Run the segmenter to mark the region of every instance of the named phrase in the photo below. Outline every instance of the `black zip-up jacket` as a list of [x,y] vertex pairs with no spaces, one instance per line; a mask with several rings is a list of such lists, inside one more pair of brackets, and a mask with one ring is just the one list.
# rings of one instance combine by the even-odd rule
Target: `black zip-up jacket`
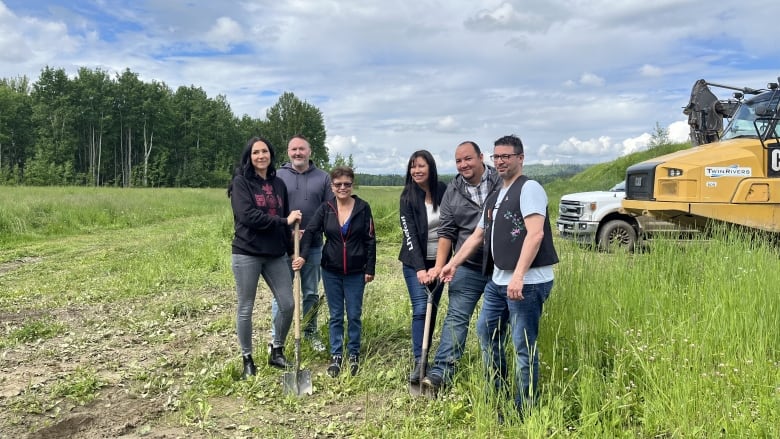
[[300,244],[300,253],[302,257],[306,258],[314,236],[319,233],[324,233],[325,238],[321,263],[322,268],[341,274],[350,274],[363,273],[374,276],[375,272],[376,258],[376,239],[372,212],[369,204],[355,195],[351,195],[355,202],[350,216],[348,229],[346,234],[342,234],[338,219],[336,200],[326,202],[321,205],[309,222]]
[[[416,201],[413,205],[402,196],[399,209],[400,215],[400,224],[403,235],[403,239],[398,258],[403,264],[411,267],[417,271],[427,269],[425,262],[427,248],[428,226],[427,212],[425,205],[425,191],[415,184],[412,190],[417,191]],[[438,187],[437,204],[441,207],[441,202],[447,187],[446,183],[438,182]]]
[[282,180],[273,176],[265,180],[253,173],[249,178],[242,175],[235,176],[232,183],[231,202],[233,212],[235,233],[232,243],[232,254],[256,256],[277,257],[286,254],[293,255],[292,231],[286,220],[290,213],[286,186]]

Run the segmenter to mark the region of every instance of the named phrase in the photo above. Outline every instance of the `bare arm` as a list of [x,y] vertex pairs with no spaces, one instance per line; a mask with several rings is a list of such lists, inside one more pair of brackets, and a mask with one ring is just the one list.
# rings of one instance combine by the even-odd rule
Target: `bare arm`
[[524,277],[537,254],[544,236],[544,226],[545,216],[538,214],[532,214],[524,218],[527,234],[524,241],[519,258],[513,273],[512,278],[507,288],[507,294],[510,300],[521,300],[524,298],[522,292],[524,281]]
[[437,247],[437,253],[435,266],[428,270],[428,278],[432,281],[438,277],[443,267],[448,261],[452,251],[452,241],[448,238],[439,237]]
[[441,280],[447,282],[451,281],[457,267],[467,260],[470,255],[482,244],[484,232],[484,229],[480,227],[476,227],[474,231],[450,260],[442,269],[440,275]]

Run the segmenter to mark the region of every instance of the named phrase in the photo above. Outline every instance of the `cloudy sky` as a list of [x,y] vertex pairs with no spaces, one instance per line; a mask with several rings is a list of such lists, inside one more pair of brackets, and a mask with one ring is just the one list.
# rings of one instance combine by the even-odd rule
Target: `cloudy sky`
[[202,87],[210,97],[225,95],[235,114],[261,118],[286,90],[319,108],[324,115],[330,154],[353,155],[359,173],[404,173],[409,154],[420,148],[432,151],[442,172],[454,172],[453,149],[462,140],[474,140],[489,153],[496,138],[513,133],[524,139],[527,163],[601,163],[644,147],[657,123],[668,130],[673,141],[687,139],[687,125],[680,109],[687,103],[692,85],[697,78],[738,86],[762,87],[780,75],[780,47],[774,34],[780,14],[780,3],[775,0],[710,1],[692,0],[501,0],[495,1],[435,0],[248,0],[244,1],[104,0],[0,0],[0,77],[26,76],[36,81],[44,65],[64,69],[72,76],[82,66],[114,73],[129,68],[145,81],[160,80],[175,90],[180,85]]

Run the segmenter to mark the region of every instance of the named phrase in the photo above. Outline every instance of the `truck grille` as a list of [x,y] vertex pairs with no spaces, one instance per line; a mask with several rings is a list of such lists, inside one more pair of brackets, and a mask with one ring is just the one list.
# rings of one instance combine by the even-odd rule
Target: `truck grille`
[[576,220],[580,218],[583,214],[584,209],[581,203],[572,201],[561,200],[559,207],[559,218],[563,218],[572,220]]
[[626,199],[631,200],[654,200],[654,183],[655,171],[660,162],[647,162],[637,164],[629,167],[626,172]]

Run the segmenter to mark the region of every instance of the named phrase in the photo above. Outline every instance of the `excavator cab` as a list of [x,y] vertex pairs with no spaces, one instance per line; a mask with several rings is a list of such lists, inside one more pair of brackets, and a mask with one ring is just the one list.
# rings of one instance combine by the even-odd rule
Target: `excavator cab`
[[778,113],[780,102],[780,90],[778,90],[777,84],[769,84],[769,90],[750,99],[746,99],[739,108],[723,132],[721,139],[725,140],[741,138],[754,138],[759,139],[763,142],[770,139],[775,139],[774,144],[780,135],[780,128],[777,124],[780,120]]

